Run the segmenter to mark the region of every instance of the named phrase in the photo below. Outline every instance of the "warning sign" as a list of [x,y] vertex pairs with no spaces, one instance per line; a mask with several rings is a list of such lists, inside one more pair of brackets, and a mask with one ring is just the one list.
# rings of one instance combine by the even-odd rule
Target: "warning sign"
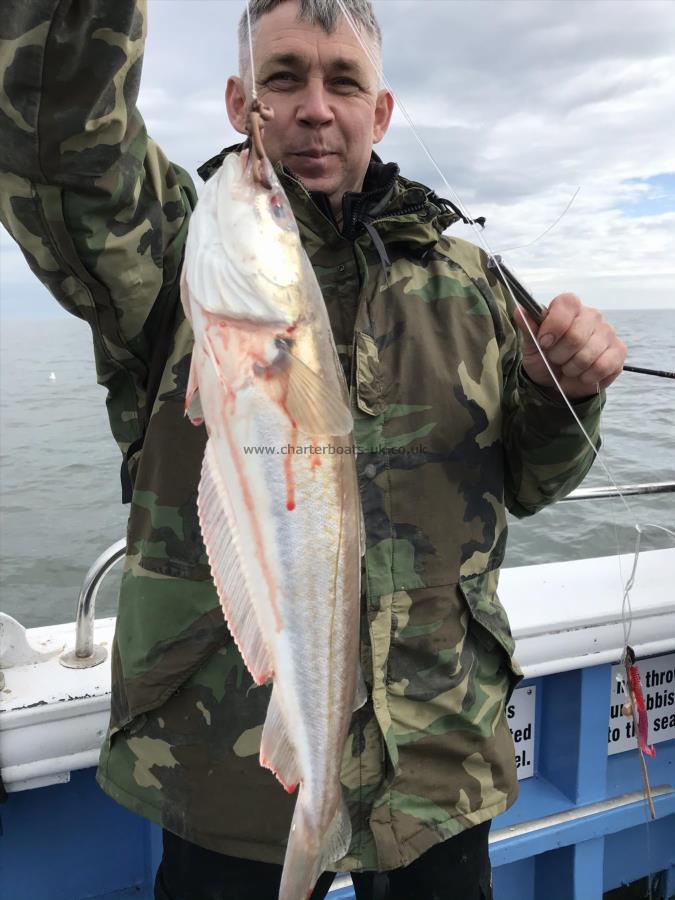
[[[637,660],[649,722],[648,743],[654,744],[675,738],[675,653],[644,660]],[[608,733],[608,754],[611,755],[637,748],[633,719],[624,716],[622,711],[627,699],[625,691],[625,668],[621,665],[612,666],[611,694]]]
[[536,686],[519,688],[514,691],[506,710],[507,721],[513,738],[516,756],[517,776],[519,780],[531,777],[534,773],[535,714]]

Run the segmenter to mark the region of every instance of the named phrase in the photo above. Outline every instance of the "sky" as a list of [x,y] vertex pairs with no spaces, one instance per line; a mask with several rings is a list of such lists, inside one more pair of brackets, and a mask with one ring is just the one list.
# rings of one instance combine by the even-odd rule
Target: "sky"
[[[573,290],[589,305],[605,309],[675,309],[675,2],[666,0],[374,0],[384,39],[384,73],[450,186],[470,214],[488,218],[483,237],[492,251],[499,253],[542,303],[563,291]],[[195,167],[237,138],[225,115],[223,91],[227,76],[237,69],[236,23],[244,7],[242,0],[150,0],[148,37],[139,105],[149,130],[170,158],[184,166],[197,179]],[[7,233],[0,230],[0,317],[66,315],[34,278]],[[407,177],[429,184],[442,196],[452,197],[424,153],[400,112],[377,151],[386,161],[396,160]],[[477,243],[477,237],[463,226],[451,231]]]

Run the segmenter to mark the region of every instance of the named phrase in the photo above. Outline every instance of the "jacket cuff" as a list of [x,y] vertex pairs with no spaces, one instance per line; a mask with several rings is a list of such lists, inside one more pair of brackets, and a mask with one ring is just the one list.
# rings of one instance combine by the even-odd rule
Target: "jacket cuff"
[[[529,425],[541,433],[555,434],[568,427],[576,425],[567,405],[561,395],[556,390],[556,395],[551,395],[544,389],[531,380],[521,366],[519,369],[517,382],[520,404],[528,419]],[[587,398],[570,401],[572,408],[582,423],[598,419],[606,400],[606,392],[603,390]]]

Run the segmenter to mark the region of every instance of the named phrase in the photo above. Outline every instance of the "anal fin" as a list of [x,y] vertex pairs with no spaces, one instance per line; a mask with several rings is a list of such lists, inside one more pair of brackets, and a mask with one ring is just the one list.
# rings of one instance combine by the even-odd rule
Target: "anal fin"
[[241,566],[239,553],[233,534],[234,517],[230,511],[230,501],[219,473],[213,439],[209,439],[205,450],[198,496],[198,507],[201,530],[218,596],[231,633],[254,680],[259,685],[264,683],[271,677],[273,669],[270,653],[260,627]]
[[260,752],[260,764],[272,771],[288,793],[293,793],[300,781],[300,776],[295,749],[290,739],[280,710],[275,687],[272,692],[262,734]]
[[343,798],[341,798],[334,817],[322,846],[321,863],[322,870],[329,864],[341,859],[348,853],[351,842],[352,834],[351,822],[347,806]]

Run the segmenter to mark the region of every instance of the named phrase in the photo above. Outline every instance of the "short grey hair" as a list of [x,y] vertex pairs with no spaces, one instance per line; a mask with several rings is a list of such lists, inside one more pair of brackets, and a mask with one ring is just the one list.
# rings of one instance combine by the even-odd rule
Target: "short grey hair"
[[[341,0],[362,35],[370,39],[378,73],[381,69],[382,34],[370,0]],[[298,19],[322,28],[326,33],[331,34],[336,30],[342,11],[337,0],[298,0]],[[250,56],[247,9],[245,9],[240,19],[238,31],[240,76],[244,78],[250,75]],[[256,26],[261,17],[271,12],[286,0],[249,0],[248,12],[254,37]]]

